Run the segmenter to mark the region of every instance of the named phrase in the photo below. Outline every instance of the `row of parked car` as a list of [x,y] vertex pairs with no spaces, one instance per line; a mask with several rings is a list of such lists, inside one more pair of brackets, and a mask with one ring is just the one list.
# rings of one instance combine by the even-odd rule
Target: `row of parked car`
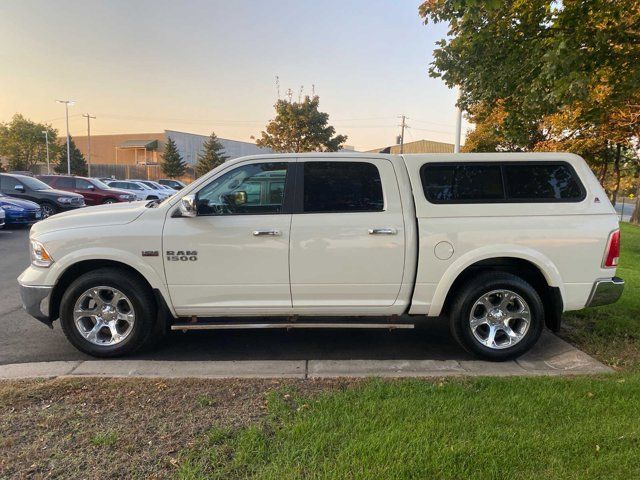
[[59,212],[66,211],[86,206],[143,200],[163,200],[185,186],[182,182],[170,179],[162,179],[157,182],[142,179],[119,180],[112,178],[94,178],[64,175],[43,175],[35,177],[27,175],[11,173],[0,173],[0,229],[6,224],[28,225]]

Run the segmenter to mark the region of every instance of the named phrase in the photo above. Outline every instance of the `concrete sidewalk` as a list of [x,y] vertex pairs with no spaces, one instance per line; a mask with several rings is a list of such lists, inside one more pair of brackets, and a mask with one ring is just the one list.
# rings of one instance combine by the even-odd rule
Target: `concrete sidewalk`
[[12,379],[46,377],[123,377],[148,378],[304,378],[366,377],[370,376],[387,377],[435,377],[468,375],[472,376],[563,375],[607,373],[614,371],[546,330],[534,350],[514,361],[499,363],[471,360],[446,359],[442,360],[381,359],[377,360],[262,360],[194,361],[138,360],[87,360],[39,362],[0,365],[0,379]]

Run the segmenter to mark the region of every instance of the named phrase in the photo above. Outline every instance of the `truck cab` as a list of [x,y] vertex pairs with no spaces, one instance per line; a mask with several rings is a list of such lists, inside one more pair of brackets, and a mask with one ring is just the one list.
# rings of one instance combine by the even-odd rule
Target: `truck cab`
[[[227,162],[162,202],[120,204],[56,218],[37,224],[31,232],[32,265],[19,277],[25,307],[35,317],[49,324],[58,318],[68,338],[78,349],[99,357],[130,354],[147,344],[159,331],[244,328],[412,328],[426,317],[441,317],[464,348],[487,359],[503,360],[523,354],[537,341],[544,326],[557,330],[562,312],[616,301],[625,283],[614,275],[620,248],[617,217],[601,187],[582,158],[569,154],[488,154],[418,155],[318,154],[257,155]],[[333,321],[317,321],[317,316],[330,317]]]

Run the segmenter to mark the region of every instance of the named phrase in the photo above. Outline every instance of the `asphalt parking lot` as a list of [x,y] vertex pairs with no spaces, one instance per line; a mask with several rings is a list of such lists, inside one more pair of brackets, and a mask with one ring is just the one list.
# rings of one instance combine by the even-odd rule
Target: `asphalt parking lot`
[[[453,342],[444,323],[433,321],[424,329],[400,331],[336,330],[331,331],[303,330],[281,331],[232,331],[172,333],[165,344],[151,352],[136,356],[137,359],[172,360],[298,360],[313,358],[318,359],[468,359],[472,358]],[[0,364],[65,360],[81,360],[91,358],[75,350],[66,340],[57,322],[51,330],[22,311],[16,278],[29,262],[29,256],[27,248],[28,229],[0,229]]]
[[295,376],[303,378],[370,375],[397,376],[486,375],[546,375],[607,372],[611,370],[547,331],[531,351],[516,361],[497,363],[479,361],[460,348],[451,338],[445,319],[431,319],[415,330],[283,330],[171,332],[165,342],[154,349],[129,358],[114,360],[97,360],[75,350],[66,340],[57,322],[51,330],[22,311],[16,278],[29,262],[27,246],[29,229],[0,229],[0,378],[15,378],[32,376],[85,375],[114,376],[193,376],[225,377],[260,376],[264,377]]

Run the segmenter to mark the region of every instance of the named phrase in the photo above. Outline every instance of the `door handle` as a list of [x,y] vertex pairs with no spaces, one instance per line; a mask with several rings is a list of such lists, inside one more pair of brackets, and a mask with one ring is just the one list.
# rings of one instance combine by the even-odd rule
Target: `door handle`
[[374,235],[393,235],[397,234],[397,229],[393,228],[370,228],[368,231],[369,234]]
[[277,229],[270,229],[268,230],[254,230],[253,233],[254,236],[281,236],[281,231]]

